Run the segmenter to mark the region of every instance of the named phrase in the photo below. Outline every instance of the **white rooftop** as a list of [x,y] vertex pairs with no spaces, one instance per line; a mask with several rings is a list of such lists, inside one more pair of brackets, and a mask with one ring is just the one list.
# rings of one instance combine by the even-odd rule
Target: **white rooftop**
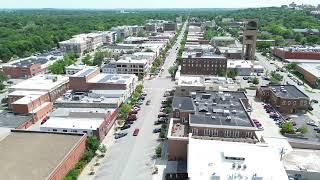
[[131,57],[125,56],[126,57],[121,57],[123,58],[118,60],[118,61],[112,63],[117,64],[123,64],[121,63],[128,64],[146,64],[149,62],[145,59],[132,59]]
[[58,128],[73,129],[86,130],[90,129],[91,130],[95,130],[100,127],[100,126],[104,121],[104,119],[102,118],[97,119],[89,118],[76,118],[54,117],[50,117],[45,123],[40,126],[40,131],[42,127],[43,128]]
[[178,86],[204,86],[204,84],[202,78],[199,76],[180,76],[178,80]]
[[8,94],[8,96],[20,96],[35,95],[43,95],[47,93],[48,92],[38,91],[30,91],[16,90],[18,91],[14,91]]
[[304,69],[313,75],[319,78],[320,78],[320,61],[316,63],[302,63],[298,64],[298,66]]
[[320,156],[320,150],[302,149],[294,149],[294,150],[287,154],[283,157],[283,161],[284,163],[285,169],[290,170],[296,170],[300,171],[301,170],[311,172],[320,172],[320,160],[319,162]]
[[87,82],[92,83],[102,83],[119,84],[130,84],[136,76],[133,74],[109,74],[101,73],[92,78]]
[[58,75],[38,75],[33,77],[19,83],[10,87],[9,90],[11,91],[15,90],[24,91],[46,91],[48,92],[55,89],[63,84],[67,83],[69,80],[69,78],[64,76]]
[[250,144],[235,142],[230,142],[210,140],[203,140],[190,138],[188,146],[188,175],[191,180],[211,180],[215,179],[224,180],[238,180],[242,179],[259,180],[288,180],[287,174],[281,161],[280,160],[280,154],[274,149],[266,146],[255,144]]

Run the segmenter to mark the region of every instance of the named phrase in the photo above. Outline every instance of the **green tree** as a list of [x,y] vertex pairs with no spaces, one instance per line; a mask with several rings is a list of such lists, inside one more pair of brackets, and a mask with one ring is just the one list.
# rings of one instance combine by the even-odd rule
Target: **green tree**
[[252,80],[252,83],[256,85],[260,84],[259,83],[259,79],[256,77],[255,76]]
[[218,75],[218,76],[222,77],[226,76],[226,71],[224,69],[220,68],[219,68],[217,73]]
[[4,83],[3,82],[8,80],[8,78],[6,74],[2,71],[0,71],[0,83]]
[[89,55],[91,54],[87,54],[82,60],[82,61],[85,65],[89,65],[89,66],[93,65],[93,63],[91,59],[93,58]]
[[168,70],[168,71],[172,78],[174,78],[178,69],[178,67],[176,66],[171,66]]
[[100,51],[99,51],[95,53],[93,61],[93,65],[97,66],[101,66],[102,63],[104,59],[104,53]]
[[295,71],[297,69],[298,63],[297,62],[294,62],[290,63],[286,65],[286,69],[288,69],[290,71]]
[[98,140],[96,136],[89,136],[87,139],[86,146],[88,150],[92,150],[94,152],[98,149],[100,145],[100,141]]
[[227,77],[231,78],[235,78],[237,75],[238,74],[236,70],[232,69],[232,70],[227,71]]
[[286,122],[282,124],[281,129],[281,133],[284,133],[282,134],[287,133],[294,133],[294,128],[292,123],[290,122]]
[[300,129],[299,127],[297,131],[303,133],[301,134],[306,134],[308,132],[308,128],[304,125],[305,126],[301,126]]
[[155,149],[156,155],[157,157],[161,157],[162,151],[162,149],[160,145],[158,147],[157,145],[156,151]]
[[119,113],[120,115],[118,116],[122,119],[126,118],[126,117],[131,110],[131,106],[129,105],[130,104],[124,103],[120,106]]

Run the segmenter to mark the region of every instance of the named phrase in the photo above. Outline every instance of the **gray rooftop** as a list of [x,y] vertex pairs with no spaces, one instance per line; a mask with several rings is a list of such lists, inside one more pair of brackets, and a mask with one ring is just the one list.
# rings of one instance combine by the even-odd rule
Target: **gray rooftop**
[[16,115],[14,113],[5,111],[0,113],[0,127],[15,128],[17,128],[19,126],[32,118],[30,115],[26,116]]
[[296,99],[299,98],[310,98],[296,87],[297,86],[291,85],[273,85],[271,86],[263,86],[260,88],[268,89],[272,88],[270,89],[278,96],[284,98]]
[[179,109],[185,111],[193,111],[195,110],[193,102],[191,98],[189,97],[181,97],[175,96],[173,99],[172,105],[173,109]]
[[26,58],[28,59],[24,59],[14,63],[12,65],[19,67],[29,67],[35,64],[46,64],[49,60],[50,62],[50,59],[42,58]]
[[224,126],[233,126],[250,127],[254,127],[249,116],[246,111],[242,103],[242,99],[247,99],[246,95],[242,92],[218,92],[202,92],[192,93],[192,98],[194,102],[196,111],[195,113],[190,115],[190,123],[193,124],[213,125]]

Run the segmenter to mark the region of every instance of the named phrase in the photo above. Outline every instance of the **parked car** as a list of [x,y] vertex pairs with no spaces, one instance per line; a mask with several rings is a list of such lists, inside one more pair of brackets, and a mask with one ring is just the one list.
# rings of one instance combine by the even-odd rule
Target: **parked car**
[[129,115],[136,114],[138,113],[138,111],[134,109],[130,112],[129,111]]
[[165,104],[169,101],[165,100],[161,100],[163,101],[160,103]]
[[130,128],[132,126],[129,124],[125,124],[119,129],[124,130]]
[[310,121],[306,123],[308,125],[318,127],[318,126],[314,121]]
[[146,105],[150,105],[151,101],[152,100],[148,100],[146,103]]
[[133,115],[128,115],[127,119],[125,120],[129,121],[133,121],[137,120],[137,119],[136,115],[132,114]]
[[141,94],[141,95],[146,96],[147,96],[147,92],[145,91],[144,90]]
[[314,103],[318,103],[318,100],[313,99],[309,102]]
[[153,128],[153,133],[160,133],[161,132],[161,128],[155,128],[154,130]]
[[167,122],[168,120],[168,118],[166,117],[161,117],[157,120],[161,122]]
[[289,74],[286,76],[291,77],[292,77],[292,74]]
[[123,133],[116,133],[115,135],[115,139],[118,139],[123,137],[127,135],[129,133],[125,132],[121,132]]
[[163,117],[167,117],[168,115],[168,114],[161,112],[158,114],[158,118]]
[[134,123],[134,121],[128,120],[126,120],[125,124],[130,124],[130,125]]
[[165,108],[160,108],[160,112],[164,112]]
[[136,128],[133,133],[133,136],[137,136],[139,132],[139,130],[140,129]]
[[139,100],[140,99],[141,100],[145,100],[145,96],[140,96]]
[[133,111],[140,111],[140,107],[136,106],[134,106],[133,109]]
[[243,80],[249,80],[249,77],[245,76],[244,75]]

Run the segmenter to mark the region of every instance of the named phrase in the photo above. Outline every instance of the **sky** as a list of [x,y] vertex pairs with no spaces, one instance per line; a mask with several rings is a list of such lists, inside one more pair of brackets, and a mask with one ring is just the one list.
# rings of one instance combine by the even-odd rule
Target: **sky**
[[95,9],[103,9],[126,8],[236,8],[257,7],[280,6],[284,4],[288,5],[289,4],[294,1],[298,4],[311,4],[315,5],[320,4],[320,0],[0,0],[0,9],[3,8],[67,8],[67,9],[71,8],[78,9],[76,8]]

